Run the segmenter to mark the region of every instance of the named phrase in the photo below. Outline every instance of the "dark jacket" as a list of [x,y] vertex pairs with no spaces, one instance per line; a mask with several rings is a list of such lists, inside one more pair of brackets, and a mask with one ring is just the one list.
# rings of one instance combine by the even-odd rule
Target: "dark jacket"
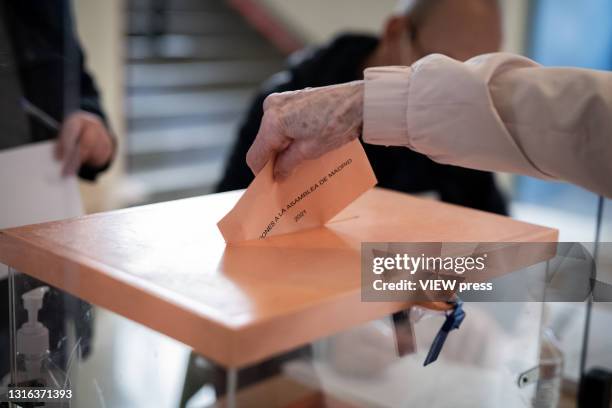
[[[95,83],[84,67],[84,56],[74,32],[69,0],[0,0],[0,35],[7,36],[9,41],[3,41],[0,56],[0,83],[12,89],[0,88],[0,121],[9,121],[8,125],[0,129],[24,129],[10,124],[22,119],[28,122],[29,133],[9,139],[8,135],[0,134],[2,148],[9,148],[17,145],[57,138],[57,132],[44,126],[36,120],[26,119],[20,107],[20,98],[23,97],[61,123],[67,115],[77,110],[84,110],[95,114],[105,120]],[[39,315],[39,319],[49,330],[51,356],[58,365],[65,369],[70,351],[65,340],[66,330],[65,319],[72,319],[78,339],[82,356],[89,354],[93,330],[92,306],[64,292],[52,288],[45,297],[44,306]],[[0,286],[0,379],[9,371],[9,329],[8,280],[2,279]],[[16,281],[16,316],[18,328],[27,318],[25,310],[20,306],[21,294],[44,283],[20,273]],[[110,163],[102,167],[81,166],[79,174],[81,178],[93,180],[97,174],[108,167]]]
[[[245,161],[246,154],[258,131],[263,114],[263,100],[271,93],[331,85],[362,79],[362,67],[366,59],[375,49],[378,44],[378,39],[372,36],[347,34],[338,37],[325,47],[308,49],[299,52],[289,58],[287,69],[275,75],[264,84],[260,93],[256,96],[241,127],[227,163],[223,177],[217,187],[218,192],[244,188],[252,181],[253,176]],[[443,201],[487,211],[503,214],[507,213],[505,201],[495,184],[492,173],[439,164],[420,154],[403,147],[388,147],[364,144],[365,150],[379,182],[378,186],[404,192],[415,193],[432,191],[437,192]]]
[[[66,116],[77,110],[82,110],[97,114],[106,124],[106,119],[101,107],[100,98],[95,82],[86,69],[84,55],[75,33],[70,0],[8,0],[4,2],[3,22],[12,45],[16,69],[23,95],[27,100],[61,123]],[[57,137],[57,132],[45,126],[36,120],[29,118],[30,142],[48,140]],[[83,166],[78,173],[83,179],[93,180],[102,171],[108,167],[109,163],[102,167]]]

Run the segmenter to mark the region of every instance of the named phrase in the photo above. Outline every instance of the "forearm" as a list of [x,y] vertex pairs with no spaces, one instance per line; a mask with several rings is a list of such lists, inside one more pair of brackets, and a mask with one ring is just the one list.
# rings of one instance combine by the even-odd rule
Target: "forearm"
[[362,134],[364,142],[382,145],[406,146],[441,163],[488,171],[501,171],[567,181],[612,198],[612,183],[609,179],[612,172],[612,74],[587,70],[543,68],[527,58],[509,54],[488,54],[462,63],[441,55],[432,55],[422,59],[411,67],[384,67],[365,70],[365,81],[270,95],[264,104],[264,117],[258,134],[247,155],[247,162],[254,173],[258,173],[268,161],[276,157],[274,174],[286,176],[303,161],[314,159]]
[[609,74],[583,70],[542,68],[528,59],[507,54],[496,54],[480,57],[463,63],[438,55],[431,56],[420,61],[412,67],[389,67],[366,70],[363,139],[368,143],[405,146],[424,154],[438,162],[483,170],[510,172],[544,178],[565,180],[612,197],[612,187],[605,175],[612,174],[610,135],[612,131],[612,83]]

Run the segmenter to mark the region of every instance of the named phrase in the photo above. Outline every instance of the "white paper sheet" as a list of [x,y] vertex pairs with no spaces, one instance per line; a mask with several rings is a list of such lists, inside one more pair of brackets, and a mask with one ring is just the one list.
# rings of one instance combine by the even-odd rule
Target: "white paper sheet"
[[[61,176],[61,163],[54,158],[53,151],[54,141],[46,141],[15,148],[0,151],[0,229],[9,228],[24,225],[57,220],[82,215],[83,209],[78,184],[77,177],[69,177],[65,178]],[[7,267],[0,264],[0,279],[4,279],[7,274]]]

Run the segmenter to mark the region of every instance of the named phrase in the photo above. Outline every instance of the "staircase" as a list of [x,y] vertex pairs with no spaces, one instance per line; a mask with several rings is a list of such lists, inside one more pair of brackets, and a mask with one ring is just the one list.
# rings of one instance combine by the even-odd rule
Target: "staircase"
[[182,198],[211,192],[222,173],[225,159],[233,142],[240,121],[260,83],[282,67],[285,55],[260,34],[225,0],[127,0],[126,116],[127,120],[127,184],[125,190],[131,194],[125,199],[132,205]]

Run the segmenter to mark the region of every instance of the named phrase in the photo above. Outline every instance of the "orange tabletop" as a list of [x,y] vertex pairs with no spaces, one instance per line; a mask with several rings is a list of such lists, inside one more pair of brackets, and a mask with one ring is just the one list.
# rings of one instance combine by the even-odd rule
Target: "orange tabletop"
[[325,227],[227,247],[215,224],[235,203],[242,192],[224,193],[86,216],[62,221],[15,228],[0,232],[0,262],[181,341],[203,355],[227,367],[244,366],[348,328],[406,308],[407,302],[361,302],[360,242],[410,241],[415,242],[553,242],[557,240],[557,231],[504,217],[375,188],[365,194],[339,214]]

